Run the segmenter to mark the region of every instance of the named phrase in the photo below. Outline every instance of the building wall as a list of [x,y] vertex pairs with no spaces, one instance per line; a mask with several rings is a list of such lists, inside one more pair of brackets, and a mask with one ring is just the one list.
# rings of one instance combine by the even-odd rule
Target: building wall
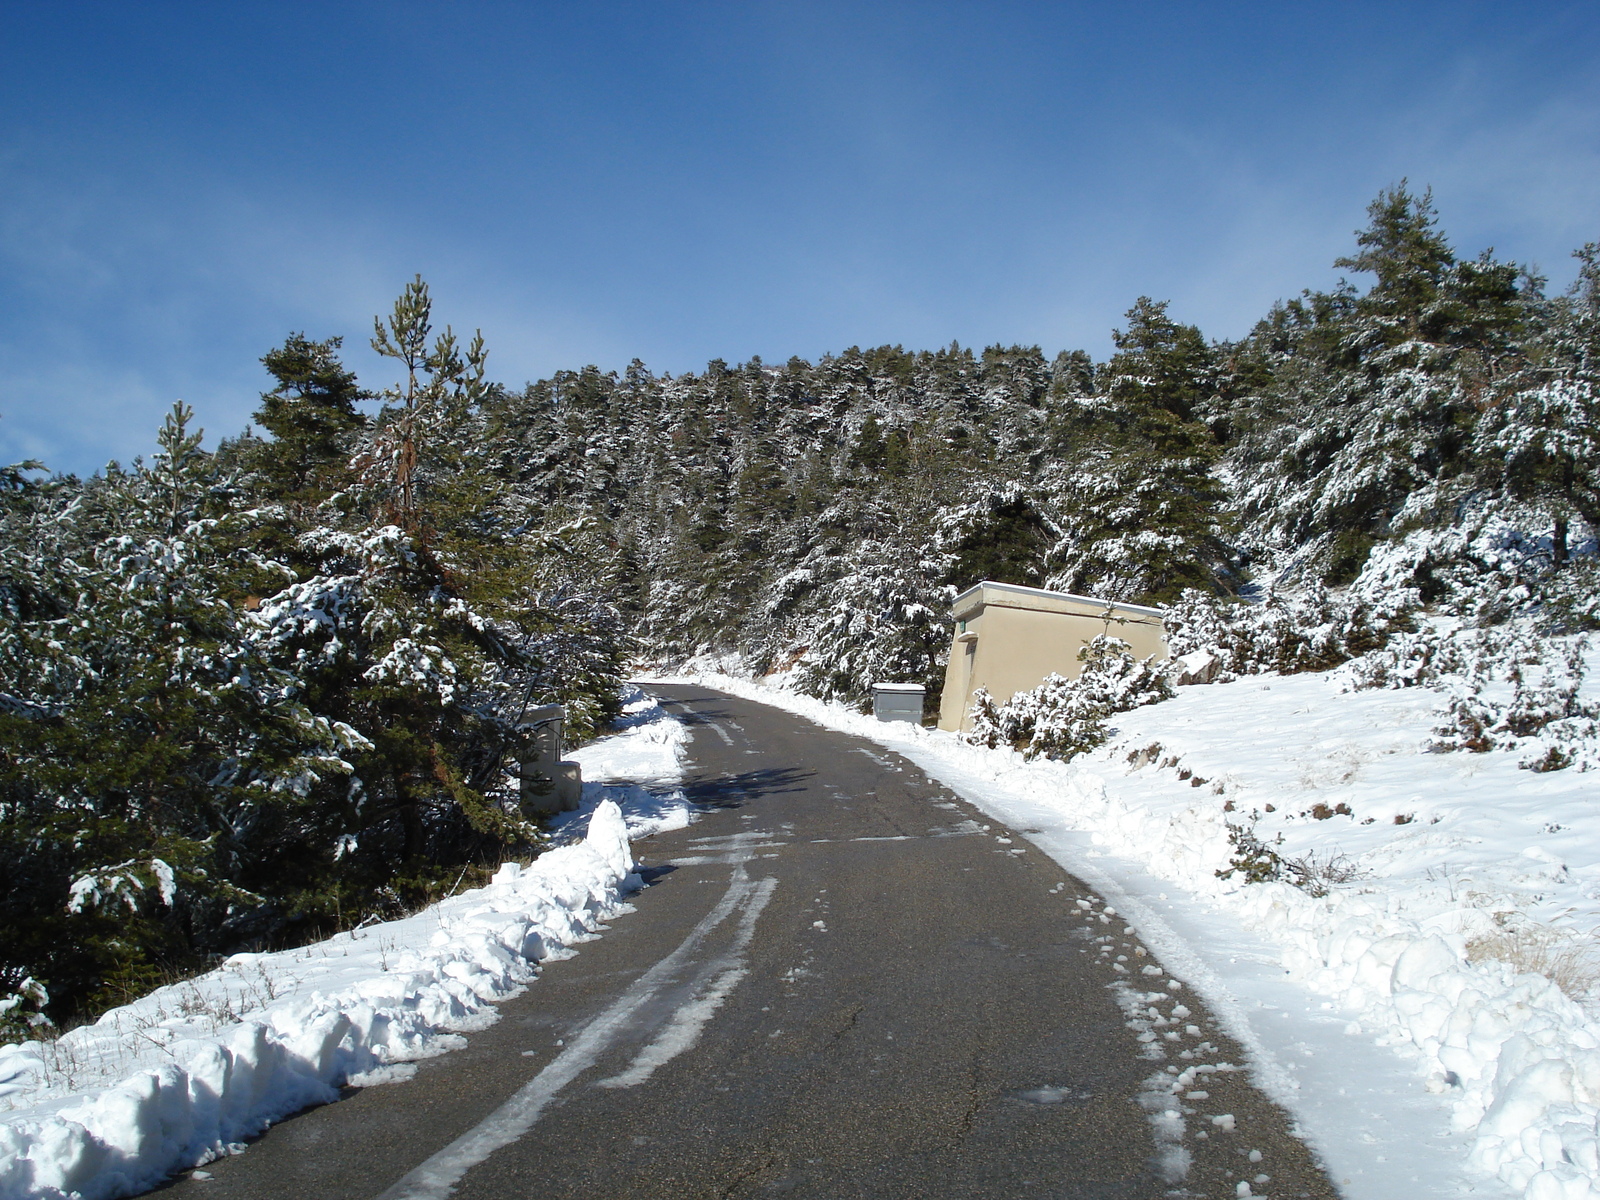
[[1108,602],[1036,589],[984,583],[959,596],[952,611],[958,622],[941,697],[940,729],[967,728],[972,693],[982,685],[999,702],[1039,685],[1051,673],[1074,679],[1081,669],[1077,652],[1096,636],[1107,632],[1128,642],[1138,657],[1165,657],[1166,649],[1158,610],[1128,605],[1110,605],[1112,620],[1107,622]]
[[[971,694],[977,685],[972,681],[976,675],[976,655],[980,638],[963,639],[958,622],[958,631],[952,644],[947,664],[945,681],[941,696],[939,728],[953,730],[962,727]],[[968,620],[968,631],[975,634],[981,622],[981,618]]]

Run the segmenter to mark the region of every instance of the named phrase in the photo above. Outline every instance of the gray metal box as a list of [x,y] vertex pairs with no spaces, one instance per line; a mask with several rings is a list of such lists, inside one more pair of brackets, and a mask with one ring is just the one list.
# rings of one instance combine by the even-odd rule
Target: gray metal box
[[925,688],[919,684],[875,683],[873,687],[873,709],[875,718],[880,721],[901,721],[920,724],[923,716]]

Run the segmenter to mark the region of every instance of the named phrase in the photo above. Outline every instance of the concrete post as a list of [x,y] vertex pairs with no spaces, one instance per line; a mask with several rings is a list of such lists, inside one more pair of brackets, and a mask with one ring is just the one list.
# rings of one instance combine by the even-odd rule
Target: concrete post
[[546,705],[527,711],[518,727],[517,772],[520,784],[520,807],[527,818],[531,819],[580,808],[582,793],[581,767],[578,763],[561,761],[565,711],[562,705]]

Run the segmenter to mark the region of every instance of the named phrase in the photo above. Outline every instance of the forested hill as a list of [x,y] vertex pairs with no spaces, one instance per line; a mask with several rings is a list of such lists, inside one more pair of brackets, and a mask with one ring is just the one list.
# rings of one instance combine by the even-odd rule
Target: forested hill
[[0,990],[23,998],[3,1015],[17,1030],[49,986],[55,1013],[89,1011],[224,952],[300,938],[419,902],[541,835],[518,814],[504,769],[525,704],[564,701],[580,734],[604,725],[627,663],[726,652],[755,669],[792,668],[807,691],[857,701],[876,678],[938,683],[954,591],[984,577],[1151,603],[1333,585],[1444,606],[1489,623],[1527,610],[1564,629],[1598,624],[1594,531],[1600,520],[1600,249],[1582,248],[1576,287],[1557,296],[1512,262],[1455,256],[1427,200],[1402,186],[1380,195],[1343,268],[1354,282],[1279,304],[1239,343],[1217,343],[1146,297],[1128,310],[1109,361],[1027,347],[851,350],[814,362],[711,364],[700,374],[565,372],[516,392],[488,381],[484,346],[435,333],[426,285],[410,284],[373,339],[399,382],[370,394],[340,362],[340,342],[295,335],[262,359],[270,377],[253,432],[204,452],[187,410],[174,410],[151,460],[77,480],[19,463],[0,479],[0,636]]
[[1600,334],[1600,268],[1593,245],[1578,252],[1582,274],[1572,293],[1553,297],[1515,263],[1455,257],[1427,200],[1399,187],[1375,200],[1353,253],[1336,264],[1364,282],[1278,304],[1240,343],[1214,343],[1146,297],[1129,309],[1109,361],[1027,347],[850,350],[815,362],[712,364],[702,374],[657,378],[637,362],[620,377],[590,368],[496,397],[484,410],[491,471],[544,524],[585,523],[592,588],[617,600],[651,657],[736,650],[757,670],[797,663],[810,691],[860,700],[874,678],[936,681],[948,635],[943,613],[953,591],[984,577],[1159,605],[1190,587],[1227,595],[1269,584],[1416,588],[1422,601],[1468,604],[1490,619],[1510,606],[1581,600],[1592,584],[1588,558],[1569,566],[1600,514],[1595,373]]

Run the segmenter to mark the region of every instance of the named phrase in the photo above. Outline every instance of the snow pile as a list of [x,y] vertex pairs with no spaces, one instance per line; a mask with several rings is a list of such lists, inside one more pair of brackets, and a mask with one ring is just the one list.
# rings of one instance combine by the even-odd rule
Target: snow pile
[[639,885],[629,844],[630,833],[686,823],[689,811],[680,791],[662,798],[633,781],[669,786],[676,778],[686,732],[647,697],[630,695],[622,733],[576,752],[587,772],[603,780],[625,765],[629,782],[615,789],[600,781],[586,785],[587,811],[567,827],[571,843],[547,851],[528,866],[506,862],[488,886],[451,897],[409,918],[361,927],[308,947],[266,954],[238,954],[210,974],[159,990],[53,1041],[0,1046],[0,1200],[116,1197],[147,1190],[177,1171],[244,1148],[242,1142],[293,1111],[335,1099],[341,1086],[366,1086],[409,1079],[416,1061],[460,1047],[463,1034],[495,1022],[495,1003],[520,993],[536,976],[539,961],[570,956],[569,946],[594,938],[601,922],[630,909],[623,897]]
[[[1081,874],[1086,865],[1061,849],[1074,837],[1092,845],[1090,871],[1145,879],[1189,911],[1189,945],[1149,943],[1171,971],[1184,975],[1184,962],[1237,962],[1222,945],[1241,928],[1269,948],[1280,982],[1295,985],[1306,1012],[1328,1010],[1321,1029],[1253,1029],[1228,968],[1196,970],[1189,978],[1254,1056],[1258,1081],[1294,1112],[1339,1174],[1374,1169],[1371,1151],[1329,1120],[1328,1098],[1298,1090],[1295,1062],[1272,1063],[1263,1036],[1340,1058],[1326,1024],[1338,1012],[1345,1038],[1373,1038],[1410,1062],[1412,1094],[1462,1135],[1478,1189],[1489,1175],[1526,1200],[1600,1197],[1600,1025],[1594,1018],[1600,967],[1589,931],[1600,925],[1600,834],[1593,817],[1594,775],[1575,766],[1551,771],[1527,753],[1542,734],[1493,742],[1483,752],[1443,751],[1438,732],[1468,682],[1464,673],[1412,670],[1411,686],[1385,686],[1382,665],[1359,660],[1341,671],[1247,678],[1214,686],[1181,688],[1176,699],[1116,715],[1110,742],[1068,763],[1026,759],[1010,749],[972,746],[947,733],[878,721],[727,675],[694,681],[760,699],[894,748],[1016,829],[1020,819],[1036,842]],[[1544,651],[1557,691],[1588,712],[1600,695],[1579,673],[1571,642]],[[1511,704],[1519,689],[1546,687],[1544,664],[1478,680],[1486,704]],[[1374,1197],[1392,1196],[1396,1178],[1372,1179]],[[1405,656],[1390,656],[1388,683],[1407,669]],[[1430,650],[1435,661],[1471,651]]]
[[582,806],[576,813],[562,815],[553,825],[557,840],[563,840],[584,827],[590,813],[602,802],[614,802],[622,811],[630,838],[636,840],[656,833],[687,827],[695,811],[678,785],[690,735],[687,727],[664,710],[656,699],[632,684],[625,691],[623,714],[613,725],[619,732],[568,753],[567,758],[580,764],[585,778]]

